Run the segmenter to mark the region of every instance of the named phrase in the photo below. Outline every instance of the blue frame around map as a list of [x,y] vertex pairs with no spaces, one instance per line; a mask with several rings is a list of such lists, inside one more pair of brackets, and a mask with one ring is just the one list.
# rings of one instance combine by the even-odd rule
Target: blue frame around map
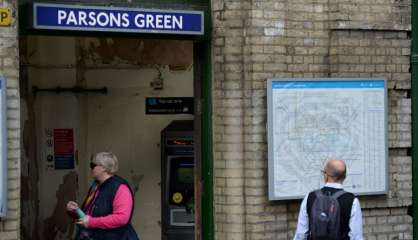
[[272,81],[272,88],[279,89],[279,88],[300,89],[309,88],[313,88],[317,89],[322,88],[328,89],[333,88],[384,88],[385,84],[384,80],[378,80],[374,81],[366,80],[359,80],[353,81],[296,81],[298,82],[292,81]]
[[[278,103],[273,102],[274,94],[280,94],[283,98],[290,97],[296,93],[297,97],[294,101],[298,102],[305,98],[310,99],[309,90],[331,91],[337,95],[346,91],[366,91],[379,93],[384,102],[380,102],[384,108],[380,116],[383,126],[384,148],[382,144],[378,151],[382,158],[382,162],[378,163],[386,172],[380,172],[385,179],[385,183],[379,186],[377,185],[367,190],[363,190],[359,191],[349,190],[359,195],[376,195],[387,194],[389,186],[388,169],[388,144],[387,133],[388,131],[387,88],[386,80],[382,78],[375,79],[371,78],[364,79],[352,78],[316,78],[312,79],[302,78],[284,78],[282,79],[269,79],[267,83],[267,127],[268,149],[268,194],[269,200],[283,200],[300,199],[305,196],[296,190],[298,183],[294,183],[289,179],[279,181],[293,183],[295,191],[284,194],[276,194],[275,190],[284,186],[277,185],[275,181],[275,176],[280,176],[277,171],[282,171],[287,172],[287,169],[279,168],[284,165],[277,164],[275,158],[289,160],[284,157],[276,156],[274,149],[281,144],[286,144],[276,138],[277,124],[273,118],[278,113],[276,107]],[[282,113],[290,111],[283,102],[279,101],[281,105],[279,109]],[[298,135],[299,128],[287,130],[292,137]],[[381,110],[371,109],[370,111],[378,112]],[[320,169],[312,169],[312,171],[318,170],[318,174]],[[315,138],[311,140],[315,143]],[[287,161],[285,165],[290,165]],[[317,111],[322,111],[318,108]],[[293,160],[298,161],[298,159]]]

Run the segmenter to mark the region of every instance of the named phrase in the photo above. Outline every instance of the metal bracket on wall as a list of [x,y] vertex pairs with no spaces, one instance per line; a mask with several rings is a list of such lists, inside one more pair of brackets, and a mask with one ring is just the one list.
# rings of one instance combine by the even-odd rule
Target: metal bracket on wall
[[107,94],[108,92],[107,88],[106,87],[95,89],[89,89],[81,87],[64,88],[60,87],[50,88],[38,88],[37,86],[33,86],[32,89],[33,94],[35,95],[39,92],[53,92],[58,94],[64,92],[83,93],[92,93]]

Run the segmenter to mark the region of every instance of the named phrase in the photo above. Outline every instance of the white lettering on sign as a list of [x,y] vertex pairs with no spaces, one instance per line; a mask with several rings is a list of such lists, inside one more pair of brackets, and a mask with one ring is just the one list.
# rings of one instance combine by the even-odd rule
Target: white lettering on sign
[[152,15],[146,15],[146,19],[147,19],[146,23],[146,27],[148,28],[150,27],[154,28],[154,24],[153,22],[154,16]]
[[142,28],[146,27],[147,28],[168,29],[183,29],[183,16],[167,15],[163,15],[141,14],[137,14],[134,19],[135,24],[138,28]]
[[58,10],[58,24],[63,25],[85,26],[90,27],[94,27],[97,25],[104,27],[108,26],[113,27],[128,27],[130,23],[129,20],[129,13],[113,13],[101,12],[95,13],[97,12],[76,11],[70,11]]
[[101,26],[103,27],[109,25],[109,20],[110,22],[108,15],[106,13],[100,12],[97,16],[97,21],[100,27]]
[[177,25],[177,28],[182,29],[183,29],[183,18],[181,15],[178,19],[176,16],[173,16],[173,25],[174,27],[172,28],[176,28]]
[[135,17],[135,25],[139,28],[143,28],[145,26],[145,22],[144,18],[145,18],[144,14],[137,14]]
[[61,10],[58,10],[58,24],[62,24],[62,21],[66,18],[66,14],[67,15],[65,11]]
[[164,15],[164,28],[169,28],[170,25],[171,27],[171,17],[168,15]]
[[80,12],[79,15],[79,23],[80,21],[81,25],[86,26],[88,25],[87,20],[86,22],[87,14],[84,12]]
[[76,16],[75,15],[73,11],[71,11],[68,15],[68,16],[66,24],[69,25],[71,24],[78,25],[77,22]]
[[163,22],[162,18],[164,17],[161,15],[156,15],[156,28],[163,28],[162,22]]
[[[95,12],[75,11],[70,11],[58,10],[57,16],[59,25],[70,25],[77,26],[96,27],[96,25],[103,27],[125,27],[125,28],[130,26],[129,15],[128,13],[99,12]],[[149,14],[140,14],[135,15],[134,19],[134,23],[136,27],[140,28],[159,29],[183,29],[183,16],[167,15],[159,14],[155,15]]]
[[94,12],[90,12],[89,15],[89,22],[88,26],[95,26],[96,24],[96,19],[95,17],[96,13]]

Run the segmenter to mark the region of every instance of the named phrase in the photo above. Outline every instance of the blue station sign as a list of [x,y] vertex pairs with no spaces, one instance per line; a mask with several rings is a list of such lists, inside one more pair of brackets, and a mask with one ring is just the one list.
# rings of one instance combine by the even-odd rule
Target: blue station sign
[[41,29],[67,30],[90,31],[134,32],[145,33],[179,34],[196,35],[204,35],[204,13],[200,11],[146,9],[124,8],[89,6],[81,6],[54,4],[38,3],[34,3],[34,29]]

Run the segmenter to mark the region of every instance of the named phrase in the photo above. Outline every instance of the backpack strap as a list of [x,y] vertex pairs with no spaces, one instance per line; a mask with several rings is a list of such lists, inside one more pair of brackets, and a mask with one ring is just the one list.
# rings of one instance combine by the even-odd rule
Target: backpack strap
[[314,191],[314,193],[317,198],[324,195],[321,189]]
[[338,200],[338,198],[342,196],[343,194],[348,193],[343,190],[341,190],[336,192],[331,196],[335,199]]

